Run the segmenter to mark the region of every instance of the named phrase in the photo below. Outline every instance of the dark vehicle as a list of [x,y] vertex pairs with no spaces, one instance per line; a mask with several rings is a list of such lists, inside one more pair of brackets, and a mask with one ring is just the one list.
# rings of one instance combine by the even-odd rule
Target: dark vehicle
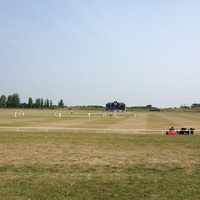
[[178,131],[176,132],[180,135],[193,135],[194,133],[195,128],[190,128],[187,130],[186,128],[182,128]]
[[188,134],[187,133],[187,129],[186,128],[182,128],[178,131],[176,132],[180,135]]
[[189,136],[189,134],[193,135],[195,128],[190,128],[191,129],[188,129],[187,133]]

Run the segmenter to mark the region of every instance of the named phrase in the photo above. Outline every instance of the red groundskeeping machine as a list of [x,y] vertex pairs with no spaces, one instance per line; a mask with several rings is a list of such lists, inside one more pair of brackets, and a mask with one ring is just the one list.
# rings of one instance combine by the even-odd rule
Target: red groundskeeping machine
[[171,129],[170,127],[166,133],[166,135],[176,135],[177,133],[174,129],[174,127],[171,127]]
[[168,135],[176,135],[178,133],[174,130],[169,130],[165,133]]

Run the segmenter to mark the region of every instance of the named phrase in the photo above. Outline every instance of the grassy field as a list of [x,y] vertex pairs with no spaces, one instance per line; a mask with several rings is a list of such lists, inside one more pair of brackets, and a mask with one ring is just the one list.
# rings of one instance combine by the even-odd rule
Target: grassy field
[[51,130],[47,132],[39,130],[26,130],[20,131],[4,129],[0,129],[0,199],[5,200],[49,200],[57,199],[61,200],[68,199],[100,199],[105,200],[114,199],[118,200],[125,199],[140,199],[161,200],[174,199],[187,200],[200,199],[200,133],[196,130],[193,136],[189,135],[178,135],[172,136],[162,135],[161,132],[148,132],[145,134],[134,134],[130,132],[120,132],[120,129],[131,129],[166,130],[173,125],[177,129],[183,127],[200,129],[200,113],[159,112],[143,112],[131,113],[119,113],[115,116],[110,117],[109,114],[103,117],[103,113],[92,111],[90,117],[88,117],[88,112],[76,111],[71,115],[69,110],[63,111],[61,119],[57,116],[60,111],[48,110],[24,110],[24,116],[18,114],[14,117],[14,110],[0,110],[0,127],[47,127],[70,128],[84,128],[117,129],[116,132],[78,131],[76,132],[68,130]]

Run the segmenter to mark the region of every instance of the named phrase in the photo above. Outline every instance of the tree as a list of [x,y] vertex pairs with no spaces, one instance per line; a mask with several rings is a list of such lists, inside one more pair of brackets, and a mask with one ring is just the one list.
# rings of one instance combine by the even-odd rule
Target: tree
[[21,103],[20,106],[20,108],[30,108],[28,107],[29,105],[28,104],[24,102],[25,103]]
[[48,109],[50,104],[49,103],[49,99],[47,99],[47,107]]
[[20,105],[20,101],[19,94],[17,93],[15,93],[12,95],[13,99],[13,106],[14,108],[18,108]]
[[51,99],[50,101],[50,108],[54,107],[53,106],[53,103]]
[[47,108],[49,108],[49,100],[47,98],[44,103],[44,107]]
[[146,107],[147,109],[151,109],[152,107],[152,105],[147,105]]
[[40,98],[37,98],[35,101],[35,108],[40,108],[41,107],[41,103]]
[[62,99],[58,102],[58,107],[60,108],[64,108],[64,103]]
[[44,104],[43,97],[42,99],[41,97],[40,104],[42,105],[40,105],[43,110]]
[[193,108],[200,107],[200,104],[196,103],[193,103],[191,107]]
[[6,108],[6,96],[4,95],[3,94],[0,98],[0,108]]
[[28,103],[28,108],[33,108],[33,100],[30,96],[29,98]]
[[6,106],[9,108],[18,108],[20,104],[20,100],[19,95],[18,93],[14,93],[13,95],[9,95],[6,102]]

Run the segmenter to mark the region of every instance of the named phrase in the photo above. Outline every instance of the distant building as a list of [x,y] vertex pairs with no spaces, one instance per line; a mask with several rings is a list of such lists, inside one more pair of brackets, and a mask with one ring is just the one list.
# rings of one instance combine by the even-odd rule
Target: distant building
[[108,102],[106,105],[106,111],[109,111],[114,112],[115,111],[122,112],[126,110],[126,104],[121,102],[113,101],[115,102]]

